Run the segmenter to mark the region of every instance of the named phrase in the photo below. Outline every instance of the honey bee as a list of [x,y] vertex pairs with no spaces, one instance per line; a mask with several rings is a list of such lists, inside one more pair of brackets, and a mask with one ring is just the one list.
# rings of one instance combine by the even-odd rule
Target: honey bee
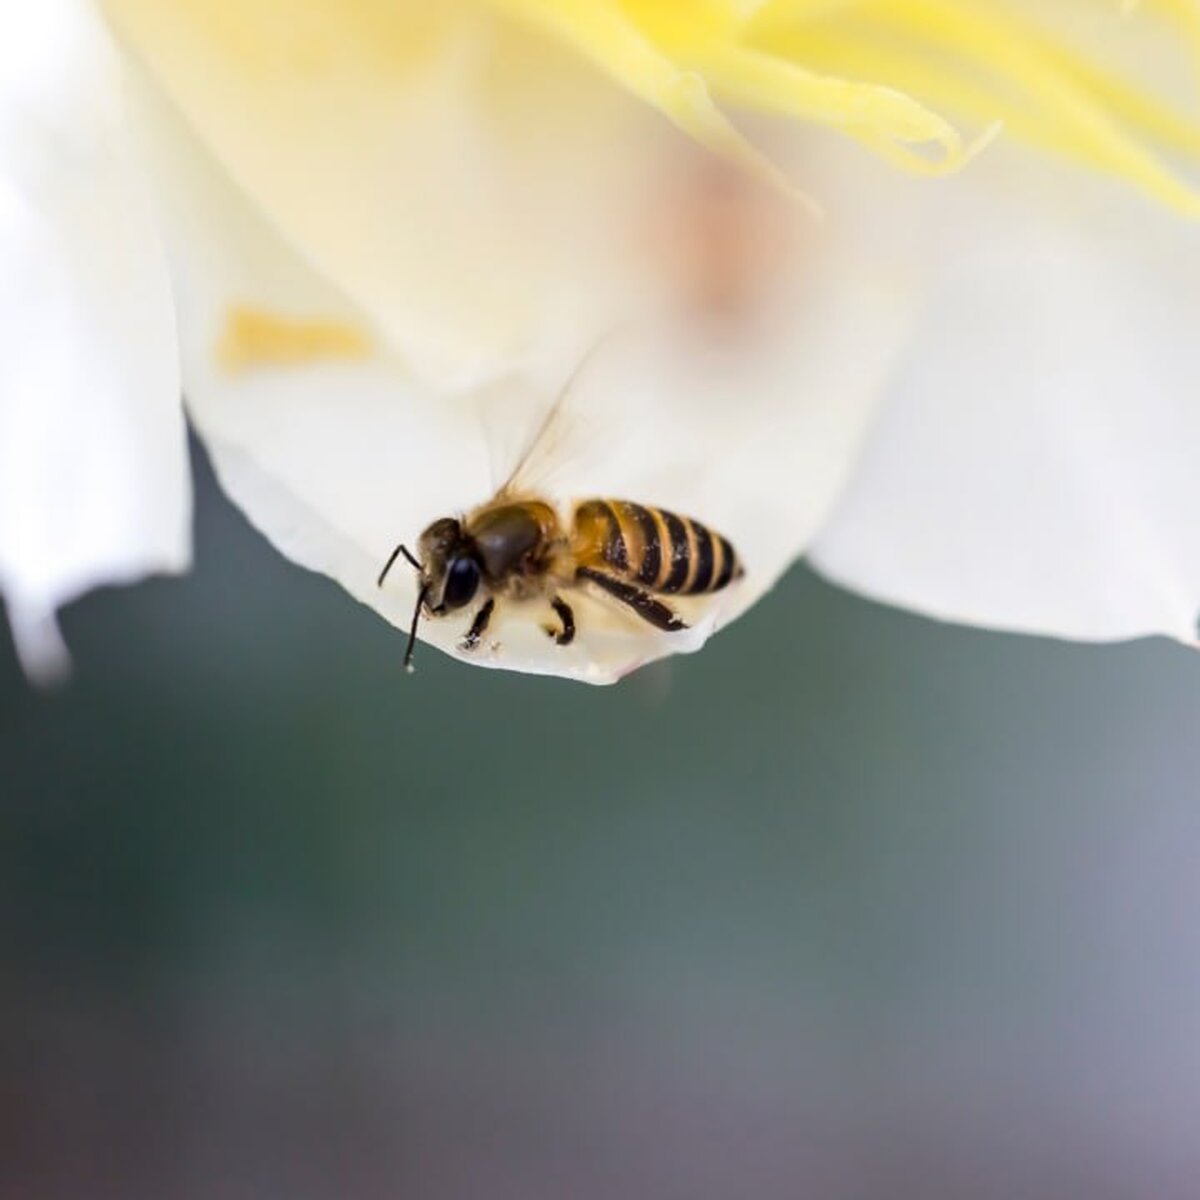
[[552,501],[521,484],[528,465],[552,439],[552,429],[564,409],[561,396],[518,467],[491,500],[460,517],[443,517],[430,524],[419,537],[416,556],[402,543],[391,553],[378,578],[380,588],[401,553],[418,573],[418,591],[404,658],[405,669],[410,672],[420,618],[442,618],[479,602],[459,649],[470,652],[479,646],[499,604],[544,600],[558,620],[542,626],[560,647],[570,645],[576,634],[575,614],[569,600],[572,592],[587,590],[625,608],[653,628],[669,633],[689,628],[663,597],[689,597],[721,591],[745,573],[731,541],[698,520],[654,506],[609,498],[591,498],[575,502],[565,523]]

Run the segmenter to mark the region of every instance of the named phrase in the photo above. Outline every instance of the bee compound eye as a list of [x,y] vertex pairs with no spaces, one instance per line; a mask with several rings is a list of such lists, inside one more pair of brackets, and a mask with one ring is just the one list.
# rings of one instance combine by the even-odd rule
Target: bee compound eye
[[476,593],[480,579],[480,569],[475,560],[469,557],[460,557],[455,559],[448,569],[443,597],[443,606],[447,609],[457,609],[469,603]]

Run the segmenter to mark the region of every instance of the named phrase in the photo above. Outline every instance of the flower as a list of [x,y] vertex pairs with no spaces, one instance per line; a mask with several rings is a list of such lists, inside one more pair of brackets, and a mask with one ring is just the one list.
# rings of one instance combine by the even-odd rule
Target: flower
[[54,621],[54,609],[99,582],[133,579],[149,571],[178,571],[188,563],[190,502],[172,298],[150,198],[118,101],[117,63],[94,16],[67,0],[50,0],[42,5],[6,6],[0,48],[0,317],[4,327],[0,362],[0,586],[23,660],[31,675],[53,676],[66,664]]
[[[332,577],[399,626],[409,622],[416,585],[403,571],[374,586],[384,557],[434,519],[487,499],[578,363],[581,423],[554,483],[555,494],[621,496],[690,512],[730,536],[749,566],[745,580],[695,615],[691,634],[648,634],[587,600],[576,645],[555,647],[523,610],[499,616],[500,651],[473,660],[605,682],[672,650],[691,649],[750,606],[804,550],[835,580],[936,616],[1070,637],[1192,636],[1200,585],[1191,461],[1200,418],[1184,397],[1192,376],[1197,196],[1184,174],[1200,148],[1192,95],[1200,19],[1183,0],[1141,7],[995,0],[565,0],[421,5],[403,0],[175,0],[104,0],[103,11],[120,46],[124,89],[167,239],[187,408],[229,493],[284,554]],[[4,68],[3,178],[22,178],[9,147],[62,129],[90,152],[53,160],[34,207],[58,240],[46,252],[93,300],[54,328],[72,369],[25,338],[27,385],[0,398],[21,461],[37,465],[40,494],[0,492],[0,581],[26,647],[57,606],[91,582],[184,565],[183,483],[169,302],[148,209],[111,86],[116,60],[81,0],[55,0],[56,21],[75,20],[74,52],[52,47],[61,88],[24,52]],[[70,474],[102,508],[119,493],[79,464],[103,449],[126,496],[119,547],[84,539],[39,583],[40,512],[64,524],[85,505],[61,481],[61,461],[32,455],[29,387],[54,395]],[[153,408],[156,434],[128,413],[100,423],[120,452],[79,435],[95,378],[112,401]],[[83,181],[112,188],[127,240],[61,201]],[[422,636],[452,652],[463,630],[450,621],[425,621]],[[613,328],[633,332],[605,354],[587,354]],[[121,318],[94,301],[100,290],[131,306]],[[4,246],[38,245],[14,223]]]

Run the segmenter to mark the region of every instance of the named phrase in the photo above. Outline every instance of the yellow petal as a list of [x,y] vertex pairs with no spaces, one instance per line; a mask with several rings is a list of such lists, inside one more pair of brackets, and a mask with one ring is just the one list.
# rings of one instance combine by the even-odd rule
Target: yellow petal
[[299,318],[239,304],[231,307],[227,313],[217,351],[218,360],[227,371],[237,371],[264,366],[293,366],[364,357],[370,353],[371,341],[364,331],[346,322],[320,317]]
[[713,93],[736,105],[847,129],[866,143],[882,147],[921,171],[937,169],[938,164],[903,152],[905,146],[933,144],[942,150],[942,169],[956,169],[966,157],[961,136],[949,122],[905,95],[870,82],[823,76],[744,44],[746,21],[758,11],[756,5],[643,3],[620,6],[605,0],[564,0],[550,5],[542,0],[493,0],[495,6],[553,34],[607,70],[618,82],[657,107],[677,125],[704,144],[747,162],[766,176],[779,181],[778,172],[731,123],[713,100]]
[[[1122,178],[1182,213],[1200,216],[1200,195],[1168,159],[1183,150],[1195,164],[1197,116],[1156,97],[1152,78],[1115,76],[1080,43],[1077,47],[1027,15],[1030,6],[1015,0],[771,0],[764,3],[576,0],[493,0],[496,5],[563,39],[706,144],[729,147],[729,124],[713,106],[713,98],[739,108],[812,122],[844,131],[901,168],[926,174],[958,170],[982,141],[965,137],[955,122],[979,122],[985,132],[1000,123],[1035,144]],[[1088,41],[1123,40],[1130,22],[1153,23],[1171,31],[1192,50],[1192,82],[1200,59],[1200,14],[1190,0],[1159,0],[1138,5],[1094,2]],[[1033,8],[1039,19],[1061,16],[1069,6],[1049,0]],[[697,79],[686,97],[675,86],[683,71]]]

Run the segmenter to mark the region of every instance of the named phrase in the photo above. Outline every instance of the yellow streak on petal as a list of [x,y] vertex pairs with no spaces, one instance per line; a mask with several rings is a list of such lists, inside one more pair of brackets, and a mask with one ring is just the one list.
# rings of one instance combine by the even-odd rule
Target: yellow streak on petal
[[218,362],[228,372],[238,372],[264,366],[282,367],[308,365],[318,362],[357,359],[369,356],[373,347],[370,339],[358,328],[347,323],[328,319],[299,319],[272,313],[246,306],[234,306],[229,310],[216,350]]

